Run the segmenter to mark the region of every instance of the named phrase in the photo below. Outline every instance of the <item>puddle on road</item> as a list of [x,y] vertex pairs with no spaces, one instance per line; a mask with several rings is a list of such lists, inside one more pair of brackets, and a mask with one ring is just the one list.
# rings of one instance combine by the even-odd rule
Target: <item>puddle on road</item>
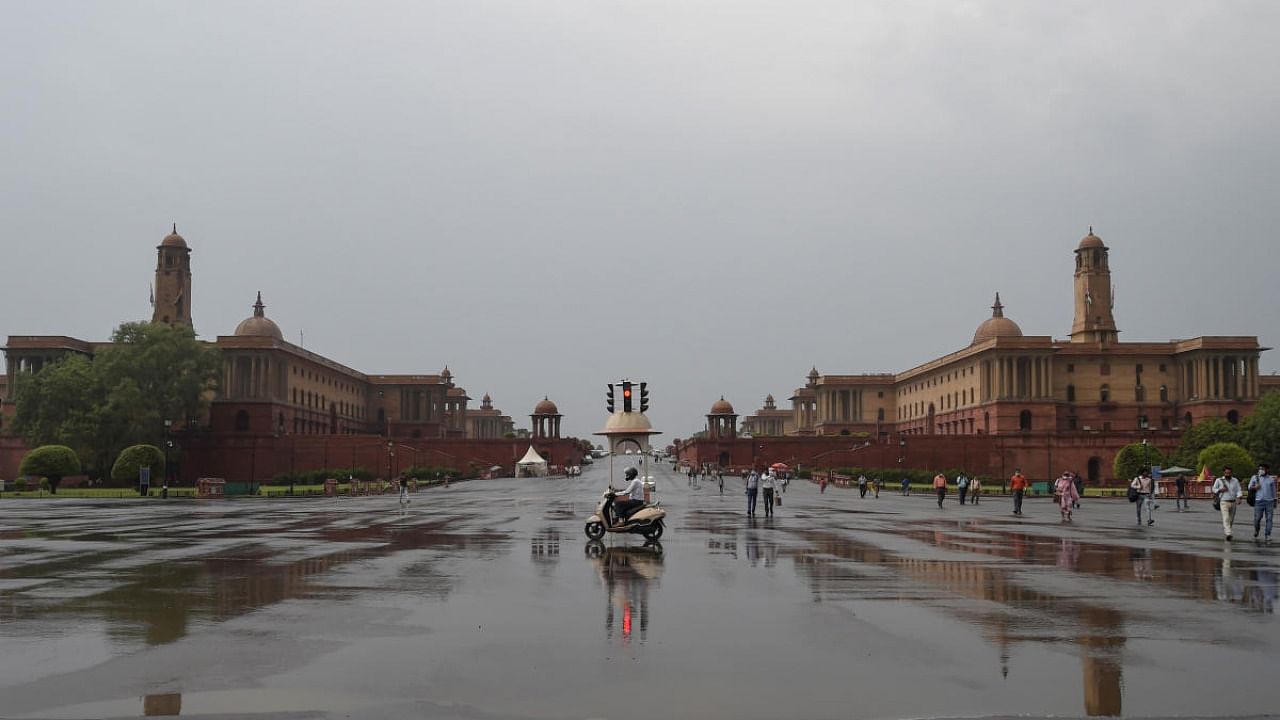
[[[497,556],[511,540],[508,535],[492,532],[461,533],[449,531],[447,520],[405,524],[403,516],[375,517],[377,524],[335,528],[328,523],[352,520],[350,514],[318,513],[307,522],[286,521],[273,526],[260,521],[261,516],[240,517],[239,524],[208,534],[206,521],[169,528],[164,537],[103,542],[104,533],[82,534],[96,539],[78,542],[57,538],[58,553],[14,552],[0,572],[0,622],[27,633],[32,623],[59,623],[79,629],[98,621],[123,653],[138,645],[162,645],[181,639],[199,625],[214,624],[288,600],[351,590],[330,588],[316,580],[343,565],[384,557],[406,550],[432,550],[481,558]],[[424,559],[406,569],[412,583],[430,582],[429,595],[447,596],[453,580]],[[25,535],[33,551],[43,545],[29,533]],[[305,528],[314,537],[309,543],[298,535]],[[47,625],[40,632],[58,634]]]

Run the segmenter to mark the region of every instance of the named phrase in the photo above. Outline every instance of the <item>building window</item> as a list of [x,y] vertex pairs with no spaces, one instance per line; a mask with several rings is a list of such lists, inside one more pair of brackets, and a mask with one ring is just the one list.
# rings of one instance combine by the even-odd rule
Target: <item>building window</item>
[[1167,403],[1169,399],[1168,394],[1168,389],[1166,385],[1161,385],[1159,389],[1159,399],[1161,403]]
[[1143,364],[1139,363],[1135,365],[1135,374],[1139,374],[1140,375],[1143,371]]
[[1074,372],[1074,364],[1069,362],[1066,366],[1066,370],[1069,374]]
[[882,423],[885,419],[885,409],[881,408],[877,410],[877,421]]
[[235,430],[238,432],[247,432],[250,428],[250,420],[249,413],[245,410],[241,410],[236,413],[235,420]]
[[1145,415],[1139,415],[1138,418],[1138,428],[1144,430],[1148,429],[1149,427],[1148,417]]
[[1167,365],[1163,363],[1159,365],[1159,372],[1163,373],[1167,372]]
[[1104,432],[1110,432],[1112,428],[1112,423],[1109,421],[1104,421],[1102,428]]
[[1109,385],[1105,384],[1100,387],[1100,393],[1099,397],[1101,402],[1105,403],[1110,401],[1110,390]]
[[1135,400],[1138,402],[1145,402],[1145,388],[1141,385],[1135,386]]
[[1028,431],[1032,429],[1032,414],[1030,410],[1022,410],[1019,415],[1019,429],[1022,431]]
[[1068,429],[1073,431],[1078,429],[1078,418],[1074,417],[1068,417]]
[[1170,422],[1168,417],[1161,417],[1161,429],[1166,430],[1170,429]]
[[1103,363],[1100,367],[1100,374],[1105,376],[1111,374],[1111,368],[1109,363]]
[[1076,390],[1074,385],[1067,385],[1067,402],[1076,402]]
[[877,398],[883,399],[884,395],[883,391],[878,391],[877,394]]
[[1229,423],[1233,425],[1238,424],[1239,420],[1239,414],[1237,411],[1233,410],[1227,413],[1226,418]]

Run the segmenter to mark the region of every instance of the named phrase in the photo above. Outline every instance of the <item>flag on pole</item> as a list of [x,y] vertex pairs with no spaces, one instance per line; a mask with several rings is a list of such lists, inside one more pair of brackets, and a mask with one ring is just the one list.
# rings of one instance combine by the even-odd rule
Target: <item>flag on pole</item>
[[1207,483],[1213,481],[1213,477],[1207,464],[1203,466],[1202,470],[1197,479],[1200,482]]

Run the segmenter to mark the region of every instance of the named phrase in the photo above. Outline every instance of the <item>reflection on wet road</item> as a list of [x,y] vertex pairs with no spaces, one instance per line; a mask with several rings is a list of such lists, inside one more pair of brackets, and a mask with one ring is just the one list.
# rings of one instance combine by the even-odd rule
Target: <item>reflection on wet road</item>
[[123,717],[241,713],[400,717],[644,717],[649,710],[618,699],[648,691],[689,717],[908,717],[1015,714],[1066,715],[1250,714],[1268,712],[1274,704],[1250,689],[1269,675],[1279,648],[1277,550],[1244,542],[1223,546],[1208,508],[1159,516],[1156,527],[1135,529],[1124,501],[1086,503],[1072,526],[1060,525],[1047,502],[1018,519],[994,496],[981,506],[937,508],[927,497],[859,499],[855,492],[793,484],[775,518],[745,518],[739,480],[690,487],[682,476],[655,471],[670,523],[661,545],[629,536],[588,543],[581,529],[605,481],[603,468],[578,478],[464,483],[419,493],[407,509],[387,498],[149,503],[5,501],[0,513],[0,717]]

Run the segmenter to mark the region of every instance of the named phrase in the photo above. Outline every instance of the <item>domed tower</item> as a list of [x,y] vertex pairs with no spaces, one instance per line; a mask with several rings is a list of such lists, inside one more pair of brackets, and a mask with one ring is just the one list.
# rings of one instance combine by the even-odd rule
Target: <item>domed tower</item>
[[283,335],[278,325],[272,320],[265,316],[265,306],[262,301],[260,290],[253,308],[253,315],[239,323],[235,330],[234,335],[241,336],[272,337],[283,341]]
[[555,439],[560,437],[560,427],[562,415],[558,411],[557,405],[545,396],[543,400],[537,403],[531,415],[532,435],[535,438]]
[[1021,337],[1023,334],[1019,326],[1012,320],[1004,316],[1003,308],[998,291],[992,306],[992,317],[984,321],[976,330],[971,344],[976,344],[996,337]]
[[1116,342],[1118,333],[1113,315],[1113,292],[1108,257],[1109,250],[1090,226],[1089,233],[1081,241],[1075,251],[1076,263],[1074,278],[1074,318],[1070,338],[1072,343],[1094,343],[1103,344]]
[[177,233],[175,224],[171,233],[165,237],[157,248],[157,260],[152,301],[153,309],[152,323],[192,326],[190,309],[191,289],[190,249],[182,236]]
[[719,400],[713,403],[707,416],[707,430],[708,438],[715,439],[736,439],[737,416],[731,403],[722,396]]

